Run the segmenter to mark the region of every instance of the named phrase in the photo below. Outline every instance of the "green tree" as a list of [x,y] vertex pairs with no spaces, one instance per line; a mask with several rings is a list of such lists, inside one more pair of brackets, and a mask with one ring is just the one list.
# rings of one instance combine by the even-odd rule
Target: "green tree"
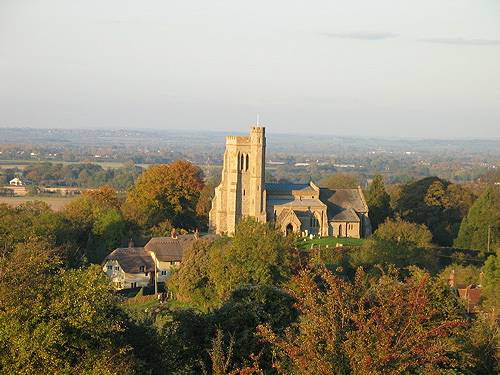
[[399,219],[393,220],[387,219],[377,230],[373,235],[378,239],[392,241],[402,244],[423,247],[427,247],[431,246],[432,234],[427,228],[426,226],[404,221],[398,218]]
[[180,300],[190,303],[205,310],[216,306],[229,297],[232,291],[244,285],[279,285],[288,280],[291,270],[291,259],[289,249],[291,245],[290,240],[268,224],[260,223],[251,218],[246,218],[237,225],[234,237],[230,239],[224,238],[211,244],[202,242],[195,243],[192,249],[187,252],[184,261],[168,282],[169,286]]
[[420,248],[412,244],[399,243],[391,240],[383,240],[372,238],[363,243],[363,245],[357,250],[350,252],[349,258],[350,268],[355,268],[361,266],[378,275],[380,272],[380,266],[384,269],[394,266],[400,269],[407,268],[411,266],[417,266],[427,270],[432,273],[436,272],[438,268],[438,261],[433,251],[427,248]]
[[290,240],[269,224],[260,223],[251,218],[246,218],[237,225],[234,236],[226,246],[219,247],[220,251],[214,251],[210,255],[209,277],[212,281],[218,297],[223,300],[235,289],[245,284],[256,285],[266,284],[271,285],[279,285],[287,280],[290,276]]
[[342,189],[357,188],[360,184],[358,176],[353,174],[341,173],[335,173],[323,178],[318,184],[323,187],[334,189]]
[[6,255],[14,249],[17,244],[22,243],[35,236],[43,239],[54,246],[61,245],[72,240],[69,226],[65,222],[61,214],[53,212],[45,202],[37,201],[29,201],[15,208],[11,208],[5,204],[0,204],[0,256]]
[[439,273],[439,277],[443,282],[448,283],[449,280],[452,273],[454,274],[455,282],[456,286],[467,286],[473,284],[480,284],[480,274],[481,270],[477,267],[472,265],[468,265],[466,266],[458,264],[451,264],[445,268]]
[[196,205],[204,186],[202,176],[202,172],[199,168],[187,161],[180,160],[169,164],[151,166],[140,176],[128,194],[123,208],[126,218],[137,224],[141,228],[148,230],[167,220],[171,222],[173,226],[188,229],[193,229],[199,225],[196,219]]
[[215,288],[213,284],[214,280],[211,280],[209,275],[210,257],[212,252],[220,252],[219,247],[224,246],[227,241],[226,239],[222,239],[213,244],[210,241],[202,240],[194,242],[192,246],[185,251],[182,263],[178,269],[174,271],[173,275],[169,278],[168,283],[169,289],[174,292],[175,297],[179,300],[188,303],[205,311],[216,302]]
[[406,221],[427,225],[432,234],[434,243],[444,246],[450,246],[457,235],[460,223],[466,212],[474,200],[474,195],[463,187],[435,177],[428,177],[402,186],[401,191],[394,195],[394,213]]
[[483,284],[482,294],[483,304],[489,309],[493,308],[498,312],[500,309],[500,250],[497,250],[496,256],[489,256],[484,265],[482,269],[483,275]]
[[369,209],[369,215],[373,229],[376,230],[380,224],[381,224],[391,215],[390,200],[390,195],[386,192],[382,175],[376,175],[373,180],[369,187],[367,197],[368,195],[367,202]]
[[5,374],[58,374],[62,373],[107,374],[129,373],[135,365],[135,361],[129,352],[129,348],[123,338],[124,317],[116,307],[116,300],[110,289],[108,281],[98,266],[87,269],[65,270],[57,253],[50,249],[49,245],[39,238],[33,238],[29,242],[17,245],[13,253],[0,261],[0,373]]
[[109,186],[105,186],[85,193],[80,197],[75,199],[65,206],[63,214],[71,226],[77,242],[84,250],[85,255],[90,262],[100,264],[107,254],[127,239],[128,228],[119,208],[121,202],[115,190]]
[[488,231],[490,231],[490,251],[495,251],[500,248],[500,188],[496,187],[490,187],[477,199],[470,209],[467,215],[461,223],[457,238],[453,244],[457,247],[475,249],[486,251],[488,247]]
[[277,333],[283,333],[284,329],[294,322],[297,318],[298,312],[293,308],[294,299],[282,289],[274,286],[263,285],[247,286],[236,289],[229,298],[213,315],[213,324],[232,337],[233,341],[233,363],[239,367],[248,366],[252,353],[259,354],[260,364],[265,373],[272,373],[272,348],[260,340],[257,334],[256,327],[262,324],[267,324]]

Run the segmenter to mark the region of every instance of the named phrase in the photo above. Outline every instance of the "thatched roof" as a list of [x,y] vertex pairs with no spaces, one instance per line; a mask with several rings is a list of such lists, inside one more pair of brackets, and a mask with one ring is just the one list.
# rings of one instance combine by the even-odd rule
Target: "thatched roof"
[[[148,252],[153,252],[159,261],[169,262],[173,261],[178,262],[182,260],[185,250],[191,246],[193,242],[197,240],[196,236],[192,234],[185,235],[180,235],[175,238],[169,237],[154,237],[146,244],[145,249]],[[199,239],[211,239],[213,236],[205,236],[203,237],[199,237]]]
[[[136,273],[149,272],[154,270],[154,265],[151,256],[147,253],[143,247],[130,247],[128,248],[117,248],[106,257],[104,261],[111,260],[116,260],[125,273]],[[140,267],[144,267],[143,271]]]

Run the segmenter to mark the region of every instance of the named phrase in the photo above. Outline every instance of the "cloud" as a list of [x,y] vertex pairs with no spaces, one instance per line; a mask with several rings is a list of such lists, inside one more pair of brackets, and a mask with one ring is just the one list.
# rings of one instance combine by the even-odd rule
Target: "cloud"
[[481,46],[500,46],[500,40],[488,39],[477,39],[455,38],[425,38],[419,40],[426,43],[445,44],[452,45]]
[[362,40],[366,40],[370,41],[390,39],[399,37],[399,34],[395,33],[387,32],[361,31],[355,31],[357,32],[339,33],[323,33],[324,36],[335,38],[353,39]]

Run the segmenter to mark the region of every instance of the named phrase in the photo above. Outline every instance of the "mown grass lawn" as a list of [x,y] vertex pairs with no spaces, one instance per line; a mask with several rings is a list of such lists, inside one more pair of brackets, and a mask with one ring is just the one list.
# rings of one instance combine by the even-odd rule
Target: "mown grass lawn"
[[333,248],[337,247],[338,245],[347,246],[361,246],[365,240],[363,239],[338,237],[321,237],[323,238],[307,239],[299,239],[297,243],[297,247],[304,249],[310,249],[312,246],[317,247],[317,246]]

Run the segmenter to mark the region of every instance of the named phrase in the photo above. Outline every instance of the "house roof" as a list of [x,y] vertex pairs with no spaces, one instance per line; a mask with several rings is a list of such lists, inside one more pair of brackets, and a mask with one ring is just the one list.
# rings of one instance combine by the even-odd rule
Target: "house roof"
[[[191,234],[180,235],[176,238],[168,237],[153,237],[145,246],[145,250],[148,252],[153,252],[158,260],[167,262],[170,261],[181,261],[185,251],[193,242],[197,240],[195,235]],[[212,239],[214,236],[204,236],[199,239]]]
[[[143,247],[132,247],[128,248],[117,248],[106,257],[104,261],[111,260],[116,260],[119,264],[123,271],[127,273],[139,273],[146,272],[154,270],[154,265],[151,256],[147,253]],[[139,269],[144,266],[144,270]]]

